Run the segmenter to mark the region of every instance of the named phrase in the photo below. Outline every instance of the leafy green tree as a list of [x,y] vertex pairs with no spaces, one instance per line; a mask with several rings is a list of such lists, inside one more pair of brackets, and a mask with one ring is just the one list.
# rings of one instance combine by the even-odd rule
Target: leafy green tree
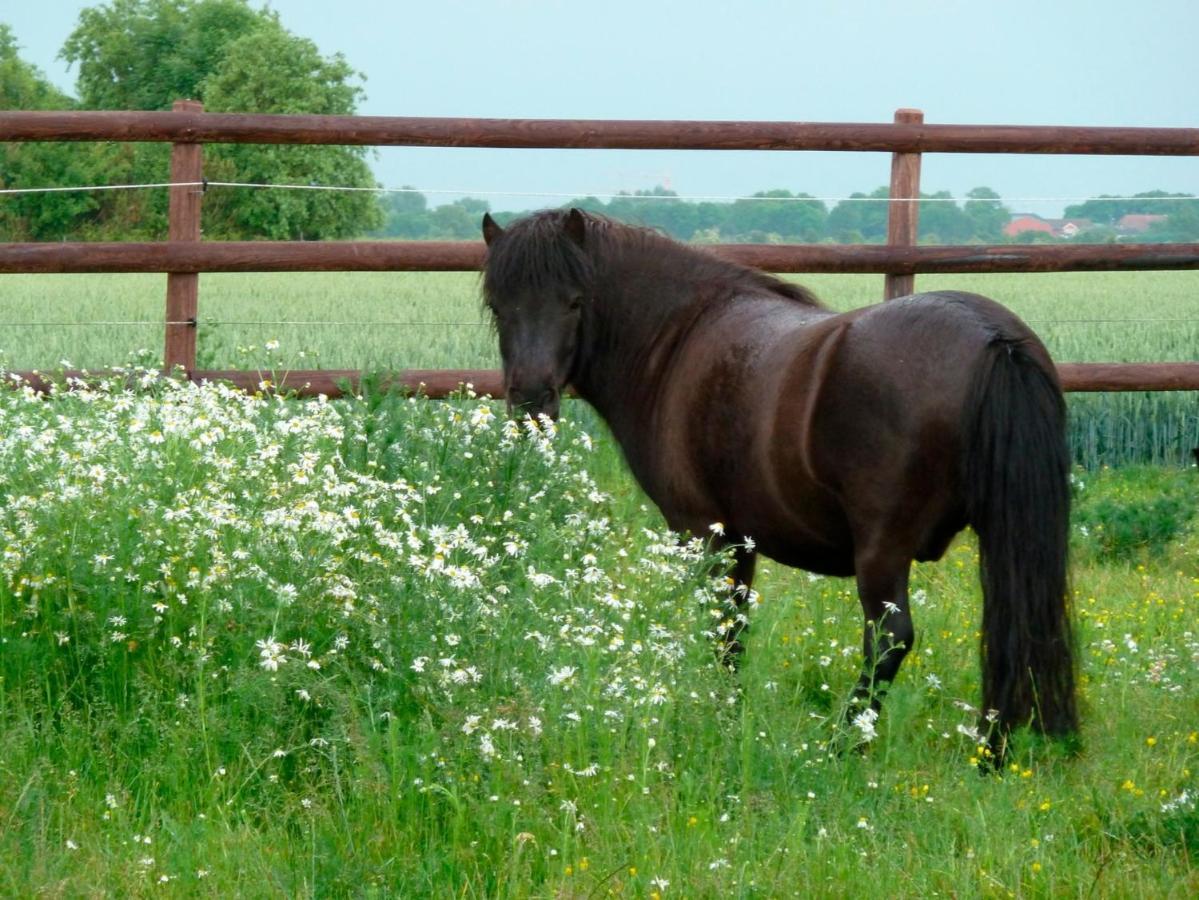
[[955,201],[947,190],[932,194],[921,194],[922,200],[920,204],[918,223],[919,240],[928,243],[965,243],[975,236],[975,222]]
[[[349,81],[355,74],[343,57],[323,58],[315,44],[268,24],[238,38],[228,46],[222,65],[200,84],[206,107],[216,112],[310,113],[336,115],[352,115],[362,90]],[[365,233],[377,227],[382,220],[375,197],[369,192],[341,192],[236,188],[220,190],[211,203],[215,224],[209,231],[233,238],[326,239]],[[331,185],[368,189],[377,186],[366,160],[367,147],[348,147],[220,144],[208,149],[210,180],[258,183]]]
[[[312,42],[287,32],[274,11],[251,9],[246,0],[114,0],[85,10],[62,50],[64,59],[79,66],[78,89],[83,107],[106,109],[168,109],[177,98],[199,99],[212,112],[352,114],[362,94],[357,75],[340,54],[325,59]],[[366,232],[382,223],[379,207],[369,193],[235,189],[213,190],[206,199],[205,232],[211,236],[246,238],[331,238]],[[294,146],[217,145],[206,148],[206,173],[211,181],[374,187],[364,148]],[[134,145],[114,159],[113,177],[132,182],[163,181],[169,150],[165,145]],[[140,204],[121,215],[114,209],[106,216],[115,232],[163,232],[167,199],[162,191],[140,196]]]
[[386,193],[380,197],[380,210],[383,220],[381,227],[375,232],[375,236],[415,239],[426,237],[428,230],[428,204],[425,195],[416,191],[410,186],[404,185],[401,192]]
[[452,203],[461,207],[469,213],[478,216],[480,220],[484,213],[490,212],[490,202],[483,199],[468,197],[462,197]]
[[969,190],[963,211],[973,222],[973,238],[985,243],[998,243],[1002,238],[1002,230],[1012,216],[1010,210],[1001,203],[1000,195],[989,187],[981,186]]
[[201,83],[221,66],[230,45],[238,38],[270,23],[280,27],[274,13],[252,10],[244,0],[110,0],[108,4],[86,8],[80,13],[78,24],[63,46],[61,55],[67,62],[78,65],[77,89],[82,107],[95,109],[167,110],[176,99],[201,99]]
[[1177,203],[1168,204],[1169,211],[1166,220],[1151,224],[1145,236],[1146,240],[1156,242],[1191,242],[1199,240],[1199,200],[1190,200]]
[[72,106],[70,98],[58,91],[38,68],[22,60],[19,55],[19,47],[10,26],[0,21],[0,109],[12,110],[33,109],[68,109]]
[[1186,199],[1192,195],[1165,192],[1159,189],[1139,193],[1130,198],[1102,195],[1077,204],[1067,206],[1064,211],[1064,218],[1086,218],[1098,224],[1115,226],[1123,216],[1131,214],[1170,214],[1175,208],[1175,202],[1161,202],[1179,198]]
[[889,198],[889,188],[883,185],[869,194],[854,193],[849,200],[839,202],[829,214],[827,224],[828,233],[836,241],[848,243],[866,242],[877,243],[885,240],[887,231],[888,204],[878,201]]
[[[0,142],[0,188],[30,188],[92,183],[97,176],[96,152],[86,145],[48,142]],[[87,193],[64,192],[49,194],[0,195],[0,240],[59,240],[79,227],[97,208],[97,201]],[[56,89],[38,68],[20,59],[17,42],[9,26],[0,22],[0,109],[69,109],[73,106],[71,99]]]
[[430,211],[428,218],[429,224],[428,236],[435,239],[456,240],[474,239],[480,237],[480,224],[483,213],[490,211],[488,201],[466,197],[437,207]]
[[728,226],[740,235],[756,233],[773,234],[784,240],[796,242],[802,241],[811,242],[817,241],[823,236],[828,213],[823,203],[806,194],[793,194],[789,191],[777,189],[755,193],[752,199],[743,199],[734,201],[728,213]]
[[605,214],[624,221],[659,229],[680,240],[688,240],[696,229],[696,211],[693,204],[679,199],[676,192],[657,186],[650,190],[639,190],[631,194],[623,193],[610,199],[603,210]]
[[704,242],[713,243],[724,239],[723,233],[735,234],[736,230],[732,225],[731,204],[711,201],[701,201],[695,205],[696,209],[696,228],[693,238],[701,234]]

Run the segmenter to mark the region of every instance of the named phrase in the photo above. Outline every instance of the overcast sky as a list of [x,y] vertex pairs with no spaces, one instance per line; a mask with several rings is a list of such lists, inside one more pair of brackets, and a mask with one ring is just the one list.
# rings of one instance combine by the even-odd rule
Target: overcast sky
[[[388,115],[581,118],[744,119],[886,123],[900,107],[919,107],[929,123],[1199,126],[1199,0],[902,0],[720,0],[601,0],[587,4],[562,0],[392,0],[271,0],[285,27],[316,42],[325,54],[340,52],[366,77],[362,114]],[[558,151],[383,148],[373,164],[383,186],[416,185],[435,203],[464,192],[489,198],[495,210],[557,204],[560,200],[527,195],[607,193],[666,184],[683,195],[736,196],[776,187],[833,198],[887,183],[890,165],[886,154],[644,151]],[[997,189],[1014,209],[1056,214],[1066,198],[1161,189],[1199,193],[1199,158],[925,156],[922,188],[962,194],[980,184]],[[75,75],[56,56],[86,3],[72,0],[3,1],[0,18],[12,26],[24,56],[71,94]]]

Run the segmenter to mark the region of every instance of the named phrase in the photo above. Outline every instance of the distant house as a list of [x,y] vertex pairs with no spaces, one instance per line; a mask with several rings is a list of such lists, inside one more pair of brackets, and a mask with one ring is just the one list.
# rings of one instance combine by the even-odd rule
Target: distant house
[[1034,214],[1015,214],[1004,227],[1003,232],[1006,236],[1013,237],[1025,232],[1040,232],[1053,235],[1054,231],[1050,222]]
[[1147,232],[1151,226],[1157,223],[1166,221],[1169,216],[1162,214],[1126,214],[1117,221],[1116,228],[1118,234],[1141,234]]
[[1061,237],[1068,238],[1072,238],[1092,227],[1093,223],[1087,219],[1066,219],[1062,220],[1050,220],[1055,227],[1055,234]]
[[1014,237],[1026,232],[1038,232],[1048,234],[1060,238],[1070,239],[1092,227],[1092,222],[1087,219],[1046,219],[1034,214],[1015,214],[1003,229],[1005,236]]

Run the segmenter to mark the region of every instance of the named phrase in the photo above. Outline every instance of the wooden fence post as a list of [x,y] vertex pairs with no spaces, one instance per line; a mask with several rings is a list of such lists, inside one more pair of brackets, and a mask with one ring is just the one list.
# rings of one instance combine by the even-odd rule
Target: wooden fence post
[[[201,232],[201,202],[203,190],[199,183],[203,181],[202,145],[198,143],[172,143],[170,178],[171,184],[190,183],[186,186],[170,187],[169,192],[168,241],[199,241]],[[168,371],[178,366],[190,373],[196,369],[196,336],[199,273],[168,273],[166,293],[164,367]],[[179,100],[172,105],[175,112],[203,112],[203,106],[199,101]]]
[[[892,154],[892,162],[888,216],[887,245],[892,246],[913,246],[917,245],[919,205],[921,153],[897,153]],[[885,276],[885,299],[890,299],[914,293],[915,274],[889,274]],[[900,109],[895,112],[894,119],[895,124],[923,124],[923,112],[915,109]]]

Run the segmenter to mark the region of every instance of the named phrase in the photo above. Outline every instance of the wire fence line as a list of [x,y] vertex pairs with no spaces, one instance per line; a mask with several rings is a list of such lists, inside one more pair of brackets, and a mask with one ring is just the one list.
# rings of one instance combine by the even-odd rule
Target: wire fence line
[[1019,204],[1044,203],[1067,204],[1082,203],[1091,200],[1161,203],[1193,201],[1199,199],[1191,195],[1155,197],[1132,196],[992,197],[981,198],[931,197],[898,198],[867,196],[764,196],[765,191],[755,195],[721,195],[595,191],[577,191],[573,192],[399,187],[371,187],[315,184],[205,181],[194,181],[101,185],[14,187],[0,188],[0,197],[71,192],[92,192],[181,188],[199,188],[202,192],[212,188],[231,188],[269,190],[347,192],[357,193],[442,195],[472,197],[502,197],[560,199],[634,199],[640,201],[724,202],[843,203],[948,203],[971,202]]

